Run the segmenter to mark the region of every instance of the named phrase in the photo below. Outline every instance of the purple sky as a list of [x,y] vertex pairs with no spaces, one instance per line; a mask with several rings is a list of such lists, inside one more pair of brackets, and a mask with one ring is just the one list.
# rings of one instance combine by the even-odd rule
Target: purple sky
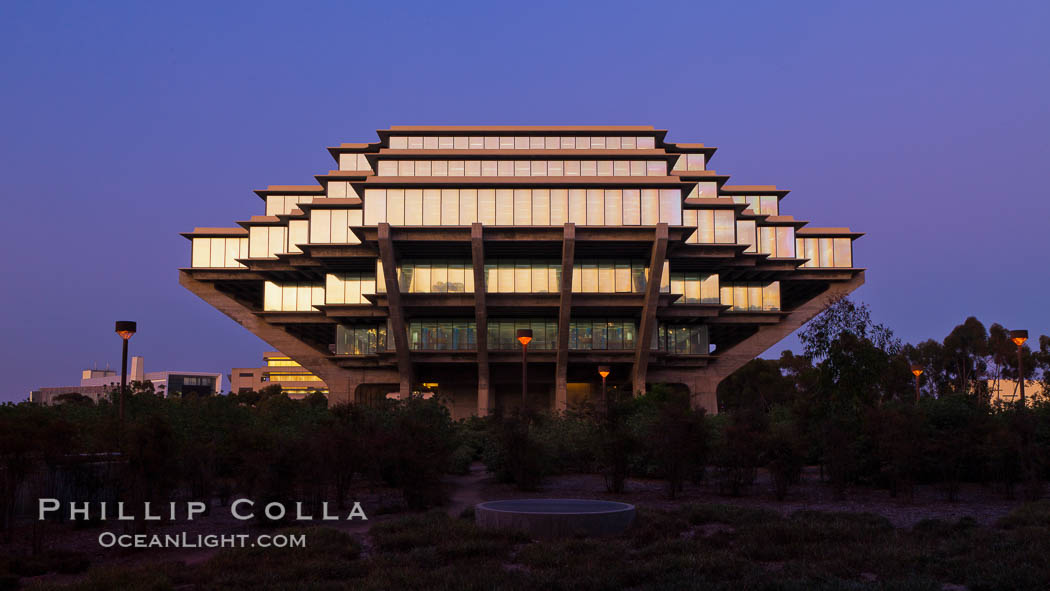
[[264,210],[251,190],[271,184],[312,184],[314,174],[336,167],[323,148],[342,142],[375,141],[374,130],[396,124],[651,124],[669,130],[668,141],[700,142],[719,147],[711,166],[737,184],[774,184],[791,190],[782,211],[817,225],[848,226],[869,233],[855,244],[855,263],[868,268],[867,285],[854,294],[907,341],[940,338],[968,316],[1048,334],[1050,193],[1044,183],[1050,157],[1050,2],[1040,2],[750,3],[529,2],[307,3],[100,3],[3,2],[0,6],[0,165],[3,202],[1,400],[22,400],[34,387],[76,384],[82,367],[120,364],[116,319],[138,320],[132,353],[146,355],[146,370],[222,371],[258,364],[267,345],[178,285],[176,268],[190,265],[189,243],[177,234],[197,226],[227,226]]

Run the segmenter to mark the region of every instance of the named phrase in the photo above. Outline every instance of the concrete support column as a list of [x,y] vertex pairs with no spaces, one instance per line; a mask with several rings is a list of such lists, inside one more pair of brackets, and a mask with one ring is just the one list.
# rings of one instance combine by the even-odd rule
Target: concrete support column
[[491,394],[488,355],[487,328],[486,289],[484,270],[484,256],[483,227],[481,223],[473,223],[471,227],[471,248],[474,283],[474,291],[478,374],[477,415],[482,416],[488,416],[493,411],[494,407]]
[[569,328],[571,319],[572,297],[572,289],[575,237],[575,225],[571,223],[565,223],[563,231],[562,266],[558,324],[558,336],[556,366],[554,410],[563,412],[567,407],[567,372],[569,337]]
[[318,375],[325,383],[328,386],[329,392],[328,398],[330,407],[357,402],[356,397],[356,391],[361,382],[359,372],[344,369],[342,370],[331,370],[327,371],[322,375]]
[[656,328],[656,312],[659,304],[660,286],[668,242],[668,224],[660,223],[656,226],[649,267],[649,275],[647,279],[646,291],[641,320],[637,339],[632,372],[632,393],[637,396],[645,393],[648,362],[654,332]]
[[390,227],[388,223],[382,222],[378,224],[377,234],[380,256],[382,262],[387,294],[388,312],[397,356],[399,375],[400,395],[402,399],[407,399],[411,393],[411,387],[414,382],[414,373],[410,357],[403,311],[397,274],[397,259],[392,240]]
[[723,352],[716,351],[716,358],[710,366],[698,374],[691,385],[691,405],[695,408],[704,408],[710,414],[717,414],[717,388],[721,381],[789,335],[841,298],[846,296],[865,283],[865,272],[860,272],[848,281],[840,283],[831,283],[824,292],[794,309],[779,324],[760,326],[756,333]]

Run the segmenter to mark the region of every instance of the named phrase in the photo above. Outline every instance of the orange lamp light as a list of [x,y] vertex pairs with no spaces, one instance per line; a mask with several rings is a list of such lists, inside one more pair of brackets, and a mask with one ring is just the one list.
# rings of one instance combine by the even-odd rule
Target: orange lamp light
[[1028,337],[1028,330],[1011,330],[1010,333],[1011,340],[1016,346],[1020,347],[1027,341]]
[[524,348],[531,342],[533,333],[531,329],[518,329],[516,333],[517,339]]

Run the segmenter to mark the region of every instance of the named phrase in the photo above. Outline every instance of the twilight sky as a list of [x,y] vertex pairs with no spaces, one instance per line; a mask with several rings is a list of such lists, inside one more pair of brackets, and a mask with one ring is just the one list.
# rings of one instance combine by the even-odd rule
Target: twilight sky
[[35,387],[76,384],[84,367],[119,366],[119,339],[113,332],[114,319],[139,321],[131,352],[146,357],[146,370],[229,371],[232,366],[257,366],[267,345],[177,284],[177,268],[190,265],[190,244],[177,233],[198,226],[230,226],[264,209],[251,190],[271,184],[313,184],[313,175],[336,167],[323,148],[342,142],[374,142],[376,129],[399,124],[650,124],[669,130],[667,140],[718,146],[710,166],[739,184],[773,184],[792,190],[781,211],[817,225],[848,226],[868,234],[855,244],[855,264],[868,268],[866,285],[853,294],[907,342],[943,337],[968,316],[1049,335],[1050,193],[1044,180],[1050,157],[1050,2],[922,2],[602,2],[263,2],[91,3],[8,1],[0,3],[0,236],[4,249],[0,298],[0,401],[22,400]]

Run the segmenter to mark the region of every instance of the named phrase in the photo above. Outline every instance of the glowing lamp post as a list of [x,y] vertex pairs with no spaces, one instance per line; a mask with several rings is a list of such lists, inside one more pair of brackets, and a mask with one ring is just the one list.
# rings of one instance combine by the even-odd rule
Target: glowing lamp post
[[124,419],[124,404],[127,376],[128,342],[135,333],[137,329],[137,324],[133,321],[117,321],[115,324],[115,331],[122,339],[122,361],[121,384],[119,399],[119,420],[122,425]]
[[603,409],[607,406],[607,400],[606,381],[607,377],[610,373],[610,368],[607,366],[598,366],[598,372],[602,379],[602,396],[601,401]]
[[524,412],[528,409],[527,399],[527,348],[533,337],[533,333],[531,329],[518,329],[515,336],[522,346],[522,406]]
[[911,371],[915,378],[915,401],[917,405],[919,403],[920,395],[920,387],[919,380],[924,371],[923,366],[915,364],[911,366]]
[[1022,409],[1025,408],[1025,389],[1022,359],[1022,348],[1028,337],[1028,330],[1011,330],[1010,335],[1011,341],[1017,346],[1018,364],[1018,381],[1020,397],[1020,404]]

